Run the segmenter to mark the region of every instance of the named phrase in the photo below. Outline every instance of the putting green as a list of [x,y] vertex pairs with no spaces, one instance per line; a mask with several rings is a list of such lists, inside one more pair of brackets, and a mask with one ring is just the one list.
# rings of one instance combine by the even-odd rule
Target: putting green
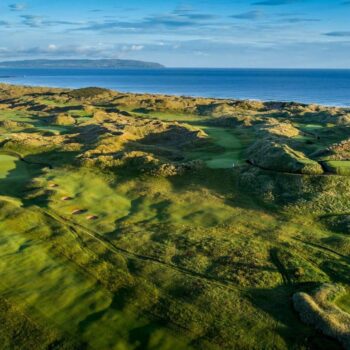
[[204,127],[197,125],[197,127],[203,130],[208,136],[210,141],[215,145],[219,146],[222,150],[221,152],[216,150],[215,152],[211,152],[207,149],[200,151],[190,152],[190,158],[195,159],[200,159],[204,161],[209,168],[216,169],[232,168],[232,167],[242,163],[243,160],[241,155],[244,148],[240,139],[237,133],[234,129],[227,129],[219,127],[210,127],[206,126]]
[[298,123],[296,124],[299,128],[312,131],[313,130],[324,128],[324,125],[318,124],[306,124]]

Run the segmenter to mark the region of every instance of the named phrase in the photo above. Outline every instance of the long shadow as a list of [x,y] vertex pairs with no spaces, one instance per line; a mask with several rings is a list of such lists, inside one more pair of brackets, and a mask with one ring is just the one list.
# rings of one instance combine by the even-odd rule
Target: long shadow
[[267,209],[271,210],[273,208],[257,198],[245,187],[241,187],[239,181],[239,173],[231,169],[213,169],[205,168],[198,171],[186,173],[181,176],[176,176],[168,178],[174,190],[181,192],[195,188],[200,188],[207,189],[214,192],[223,199],[225,204],[237,208],[255,210],[261,210],[265,211]]
[[50,113],[61,113],[68,112],[72,110],[83,110],[84,108],[83,106],[79,105],[76,105],[72,106],[56,107],[50,108]]
[[342,348],[338,342],[325,336],[312,327],[307,326],[300,320],[299,316],[294,310],[292,303],[292,297],[295,292],[302,291],[310,291],[319,285],[311,282],[307,284],[303,284],[291,286],[280,286],[269,289],[251,289],[246,292],[245,295],[255,307],[270,315],[276,322],[274,331],[282,337],[291,348],[296,349],[303,348],[325,350],[340,350]]
[[121,312],[127,305],[130,298],[130,294],[133,291],[127,288],[126,288],[122,288],[114,293],[113,297],[110,304],[105,308],[99,311],[89,314],[84,320],[80,321],[78,327],[80,332],[84,332],[92,323],[97,322],[103,318],[103,317],[108,311],[113,310],[117,312]]
[[270,251],[270,258],[272,263],[274,264],[281,275],[284,283],[286,286],[290,286],[292,285],[292,281],[290,276],[287,270],[283,264],[280,260],[278,256],[278,249],[276,248],[272,248]]
[[15,154],[7,153],[1,153],[16,158],[14,164],[16,166],[7,173],[5,178],[0,180],[0,194],[4,196],[10,196],[16,198],[22,199],[23,194],[25,193],[33,178],[39,175],[41,171],[45,166],[42,164],[36,163],[32,164],[24,158],[18,158]]
[[[171,201],[167,200],[162,200],[161,202],[155,203],[151,205],[150,204],[150,208],[155,210],[156,211],[155,215],[145,220],[137,223],[139,224],[146,223],[152,221],[155,217],[159,219],[159,220],[166,219],[167,217],[166,213],[164,211],[171,205]],[[131,201],[131,208],[128,214],[128,215],[116,220],[115,223],[118,224],[125,222],[129,219],[134,215],[140,211],[145,200],[145,197],[141,197]]]
[[[227,205],[237,207],[244,209],[267,210],[276,210],[275,206],[267,204],[247,188],[242,187],[239,182],[240,172],[232,169],[212,169],[204,167],[203,169],[194,170],[178,176],[171,176],[167,178],[175,191],[181,192],[192,188],[199,187],[213,191],[222,197]],[[179,154],[179,149],[182,149],[182,153],[190,151],[198,151],[202,149],[209,149],[207,151],[220,152],[226,149],[217,145],[201,140],[190,142],[185,138],[184,141],[172,132],[175,130],[168,130],[160,133],[152,133],[137,141],[137,143],[133,142],[127,142],[124,146],[121,152],[132,149],[136,146],[147,151],[157,158],[160,157],[170,162],[181,163],[187,158],[177,161],[172,156],[171,152],[173,149],[174,155]],[[132,176],[137,177],[138,169],[133,169],[122,169],[118,171],[119,181],[123,182],[123,178],[128,179],[128,176],[122,176],[123,172]],[[193,121],[193,124],[207,126],[209,121],[204,120],[202,121]],[[164,142],[167,146],[168,153],[163,151]],[[153,148],[144,148],[152,144]],[[190,140],[193,134],[189,134]],[[191,124],[186,121],[185,124]]]
[[[132,288],[122,288],[114,294],[110,304],[105,309],[92,313],[79,323],[78,327],[80,333],[84,333],[93,323],[98,322],[103,318],[106,313],[111,311],[116,313],[121,312],[128,308],[128,305],[133,302],[133,296],[134,292]],[[136,350],[140,350],[148,348],[151,336],[157,330],[164,328],[165,327],[161,323],[150,320],[146,324],[141,326],[137,326],[140,316],[136,311],[132,314],[128,313],[128,322],[133,321],[135,324],[135,328],[130,329],[128,332],[129,338],[128,340],[130,344],[138,344],[133,348]]]
[[82,142],[85,147],[90,146],[97,141],[100,136],[104,134],[109,132],[109,130],[105,127],[98,124],[94,124],[90,125],[83,125],[75,127],[72,131],[73,132],[78,134],[77,139],[77,141]]
[[[33,155],[22,157],[15,152],[6,151],[2,154],[7,154],[17,158],[15,162],[15,167],[7,173],[6,178],[0,180],[0,194],[4,196],[8,196],[20,199],[24,207],[35,205],[39,205],[40,207],[47,208],[49,201],[49,197],[52,193],[48,190],[39,187],[32,181],[41,174],[45,168],[52,168],[56,166],[69,165],[73,163],[77,153],[75,152],[62,152],[54,150],[53,151],[45,152]],[[33,196],[29,195],[37,191],[37,195]]]

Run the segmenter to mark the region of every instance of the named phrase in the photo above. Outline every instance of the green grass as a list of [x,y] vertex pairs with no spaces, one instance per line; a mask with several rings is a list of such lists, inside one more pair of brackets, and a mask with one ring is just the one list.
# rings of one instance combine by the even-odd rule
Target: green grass
[[84,110],[72,110],[68,112],[69,115],[74,117],[76,119],[77,123],[82,123],[88,121],[92,118],[92,114],[91,113]]
[[15,169],[16,167],[17,158],[12,156],[0,154],[0,179],[5,179],[8,175],[10,171]]
[[126,107],[122,106],[124,107],[120,107],[119,106],[120,110],[128,112],[137,117],[146,118],[151,118],[158,119],[163,121],[170,122],[177,121],[175,122],[193,123],[206,121],[210,118],[202,116],[186,113],[163,112],[156,111],[142,112],[139,108],[131,107]]
[[305,124],[304,123],[303,128],[310,130],[313,130],[321,128],[325,127],[324,126],[320,124]]
[[32,121],[30,114],[26,112],[15,111],[11,110],[0,110],[0,120],[8,120],[6,119],[12,120],[18,122],[28,122]]
[[0,154],[0,195],[8,194],[18,198],[23,197],[21,192],[26,184],[36,172],[37,170],[35,166],[29,169],[28,165],[21,161],[16,157],[6,154]]
[[[17,222],[2,219],[0,226],[2,233],[2,242],[0,252],[1,259],[0,266],[3,272],[0,290],[0,295],[8,295],[8,299],[16,305],[21,305],[34,321],[41,323],[44,319],[62,332],[75,338],[79,335],[80,340],[89,343],[92,348],[107,349],[114,347],[132,349],[125,340],[125,331],[130,327],[134,328],[141,327],[148,323],[137,317],[133,310],[123,312],[119,307],[115,296],[96,282],[94,277],[83,272],[77,265],[70,261],[70,253],[76,250],[76,254],[80,254],[82,259],[91,259],[89,252],[79,251],[74,236],[65,234],[64,249],[60,255],[52,254],[53,244],[58,244],[49,240],[42,241],[47,237],[55,235],[45,223],[44,217],[37,210],[25,212],[18,208],[11,208],[8,204],[1,209],[3,215],[14,210],[17,215]],[[35,235],[25,235],[25,230],[34,229],[36,225],[40,225],[42,232]],[[181,341],[171,340],[170,333],[167,340],[174,346]],[[166,335],[166,331],[159,327],[159,331]],[[96,334],[104,335],[96,338]],[[60,230],[57,226],[56,230]]]
[[350,313],[350,293],[348,293],[335,300],[336,305],[346,312],[349,313]]
[[326,168],[331,172],[340,175],[345,175],[349,176],[350,174],[350,161],[325,161],[324,163]]
[[[73,217],[78,223],[83,224],[97,228],[104,233],[115,229],[115,220],[116,220],[128,214],[131,205],[130,200],[121,194],[119,195],[108,183],[101,174],[91,171],[68,171],[64,168],[61,170],[48,171],[44,177],[40,178],[40,186],[50,190],[50,194],[48,206],[62,215],[66,217]],[[83,210],[84,214],[75,215],[71,214],[76,210]],[[99,218],[91,222],[86,218],[91,215]],[[58,186],[50,189],[49,185],[53,183]],[[63,197],[69,197],[72,198],[64,202]]]
[[307,132],[312,131],[317,131],[317,130],[325,127],[325,125],[313,123],[314,124],[300,123],[294,123],[294,125],[298,128]]

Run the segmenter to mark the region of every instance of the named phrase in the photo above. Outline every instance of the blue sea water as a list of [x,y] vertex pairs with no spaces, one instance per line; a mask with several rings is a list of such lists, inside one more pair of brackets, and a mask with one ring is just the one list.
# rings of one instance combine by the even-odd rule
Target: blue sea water
[[305,103],[314,103],[333,106],[350,106],[350,70],[300,69],[184,69],[177,68],[155,69],[125,69],[121,70],[103,69],[4,69],[0,70],[0,81],[13,84],[20,84],[74,88],[90,86],[98,86],[125,92],[154,93],[178,95],[241,99],[253,99],[267,101],[293,101]]

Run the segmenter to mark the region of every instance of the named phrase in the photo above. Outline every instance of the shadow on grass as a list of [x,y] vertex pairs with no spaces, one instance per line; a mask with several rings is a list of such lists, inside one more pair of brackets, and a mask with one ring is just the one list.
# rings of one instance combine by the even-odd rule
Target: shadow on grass
[[[21,200],[24,207],[35,205],[45,208],[48,207],[50,191],[39,187],[32,181],[43,173],[44,169],[48,169],[59,165],[60,166],[68,165],[72,164],[76,156],[76,152],[62,152],[55,150],[52,151],[46,152],[34,155],[30,155],[22,158],[14,152],[3,152],[3,154],[7,154],[17,158],[14,168],[8,172],[6,178],[0,180],[0,195],[13,197]],[[31,196],[29,195],[35,191],[39,191],[37,196]]]
[[303,324],[298,315],[294,310],[292,303],[292,297],[294,293],[301,290],[306,291],[312,290],[319,284],[315,283],[309,283],[290,286],[280,286],[270,289],[251,289],[244,293],[254,306],[271,316],[276,321],[275,332],[279,334],[285,341],[290,349],[302,349],[307,343],[307,349],[330,350],[338,350],[342,349],[339,343],[334,340],[327,337],[313,328]]

